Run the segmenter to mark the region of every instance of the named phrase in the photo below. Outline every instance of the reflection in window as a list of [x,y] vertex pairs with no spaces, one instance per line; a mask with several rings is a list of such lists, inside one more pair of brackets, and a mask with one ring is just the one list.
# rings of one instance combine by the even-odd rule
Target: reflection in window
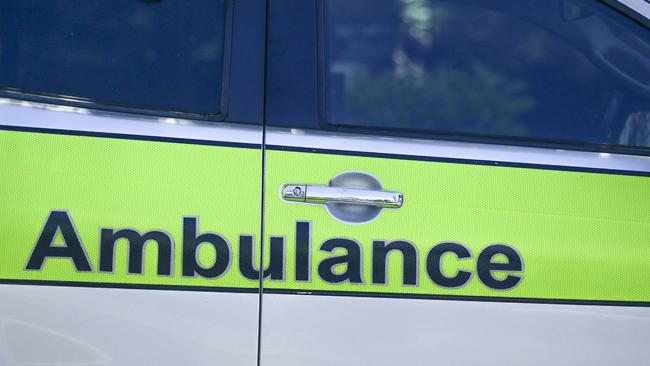
[[225,0],[122,0],[100,1],[76,0],[8,0],[0,2],[0,88],[32,93],[41,93],[77,97],[113,104],[143,106],[147,108],[215,114],[221,112],[221,85],[224,50],[225,18]]
[[325,3],[325,71],[326,119],[332,124],[434,132],[506,136],[563,141],[650,147],[646,124],[650,125],[650,38],[647,30],[599,2],[574,0],[540,2],[535,0],[497,0],[488,2],[476,0],[329,0]]

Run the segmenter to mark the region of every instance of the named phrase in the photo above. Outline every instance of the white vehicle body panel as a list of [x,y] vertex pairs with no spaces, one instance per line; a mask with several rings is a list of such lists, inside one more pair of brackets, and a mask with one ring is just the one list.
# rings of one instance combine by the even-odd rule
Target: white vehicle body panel
[[265,366],[287,366],[374,365],[378,366],[409,365],[472,365],[481,360],[480,364],[488,366],[513,365],[644,365],[650,357],[650,309],[630,307],[455,301],[264,294],[262,353]]
[[249,294],[123,289],[83,288],[13,285],[0,285],[0,364],[4,366],[49,365],[254,365],[256,360],[258,294]]

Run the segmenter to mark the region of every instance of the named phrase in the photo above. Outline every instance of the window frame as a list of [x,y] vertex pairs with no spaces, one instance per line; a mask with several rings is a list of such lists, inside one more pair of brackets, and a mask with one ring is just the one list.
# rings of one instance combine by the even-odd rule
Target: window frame
[[113,112],[172,118],[189,119],[211,122],[223,121],[228,114],[230,87],[230,79],[231,49],[233,30],[233,16],[234,0],[224,0],[225,9],[224,28],[222,72],[221,84],[220,113],[203,113],[129,103],[114,102],[82,97],[26,90],[0,86],[0,98],[6,98],[39,103],[53,104],[71,107],[82,108]]
[[[614,144],[608,144],[539,138],[495,135],[481,135],[477,133],[450,132],[440,131],[428,131],[413,129],[372,126],[357,126],[341,124],[328,121],[327,110],[327,85],[326,32],[327,16],[325,0],[315,0],[316,4],[317,82],[317,117],[319,129],[339,132],[380,136],[389,136],[399,138],[411,138],[502,145],[578,151],[646,156],[650,156],[650,147],[636,147]],[[646,29],[650,30],[650,19],[628,7],[619,0],[596,0],[616,12],[617,12]],[[647,7],[650,11],[650,3]]]
[[[622,13],[649,30],[650,30],[650,4],[645,0],[598,0],[614,9]],[[642,9],[635,1],[639,1],[643,2]]]

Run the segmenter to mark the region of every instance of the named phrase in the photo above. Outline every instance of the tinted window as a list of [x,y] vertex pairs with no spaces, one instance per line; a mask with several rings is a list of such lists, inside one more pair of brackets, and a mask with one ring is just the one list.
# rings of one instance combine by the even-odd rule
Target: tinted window
[[211,114],[219,114],[221,110],[226,15],[225,0],[106,0],[102,1],[76,0],[9,0],[0,2],[0,86],[5,89],[83,98],[103,103],[136,106],[155,109]]
[[325,119],[332,125],[421,131],[435,133],[518,137],[526,139],[648,147],[650,143],[650,38],[647,29],[598,1],[480,0],[329,0],[324,2],[324,71]]

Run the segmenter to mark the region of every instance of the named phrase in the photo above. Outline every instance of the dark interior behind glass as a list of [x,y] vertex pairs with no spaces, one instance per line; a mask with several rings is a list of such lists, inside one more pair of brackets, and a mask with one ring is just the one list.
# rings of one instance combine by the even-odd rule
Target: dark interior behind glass
[[428,133],[513,137],[526,139],[579,143],[650,147],[650,35],[647,29],[598,1],[564,0],[491,0],[328,0],[324,3],[324,119],[331,125],[418,131]]
[[103,103],[206,114],[218,114],[222,112],[222,86],[226,17],[225,0],[103,0],[90,1],[86,0],[9,0],[0,2],[0,87],[5,90],[14,90],[27,93],[50,94],[82,98]]

